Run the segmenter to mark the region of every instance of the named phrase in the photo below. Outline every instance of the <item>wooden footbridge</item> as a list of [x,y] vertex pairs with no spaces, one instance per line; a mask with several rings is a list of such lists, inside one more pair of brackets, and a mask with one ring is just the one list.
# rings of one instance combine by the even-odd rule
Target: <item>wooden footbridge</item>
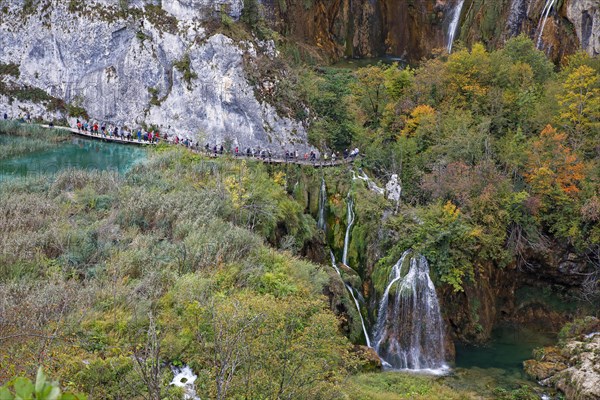
[[[297,157],[299,158],[277,154],[271,154],[271,156],[260,154],[251,155],[249,156],[242,152],[237,154],[229,152],[225,153],[210,151],[194,146],[186,146],[182,143],[177,144],[167,141],[168,144],[175,146],[179,145],[186,148],[195,153],[202,154],[211,157],[233,156],[234,158],[255,160],[269,164],[292,164],[319,167],[328,167],[352,164],[356,157],[348,157],[345,159],[341,158],[336,160],[316,158],[313,160]],[[40,125],[45,128],[65,130],[79,136],[95,140],[131,145],[148,146],[153,146],[158,144],[157,142],[134,138],[129,138],[100,133],[96,134],[84,130],[62,126]]]

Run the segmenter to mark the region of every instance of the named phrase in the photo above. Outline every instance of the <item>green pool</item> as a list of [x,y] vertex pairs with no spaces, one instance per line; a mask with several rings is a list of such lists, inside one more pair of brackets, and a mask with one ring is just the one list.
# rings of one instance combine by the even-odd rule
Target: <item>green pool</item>
[[146,158],[147,150],[138,146],[104,142],[75,137],[65,142],[43,144],[37,139],[0,134],[0,150],[4,149],[6,151],[0,151],[0,178],[5,179],[52,174],[71,168],[78,169],[112,171],[122,173]]

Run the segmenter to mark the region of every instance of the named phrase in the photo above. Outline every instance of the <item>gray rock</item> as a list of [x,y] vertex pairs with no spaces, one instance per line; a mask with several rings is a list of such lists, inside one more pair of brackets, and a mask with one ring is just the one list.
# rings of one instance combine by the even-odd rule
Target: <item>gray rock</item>
[[567,4],[567,17],[573,24],[583,49],[592,56],[600,54],[600,2],[597,0],[570,0]]
[[[70,13],[68,1],[52,0],[48,8],[23,15],[23,0],[8,3],[8,17],[0,21],[0,63],[18,63],[21,73],[15,84],[38,87],[55,97],[84,107],[93,119],[135,128],[143,124],[153,124],[166,133],[213,144],[223,143],[228,139],[239,146],[268,147],[276,151],[294,144],[299,151],[308,150],[305,128],[300,122],[278,115],[274,107],[258,100],[246,77],[243,57],[256,58],[258,53],[273,57],[278,55],[272,43],[258,42],[254,45],[240,44],[220,34],[208,37],[199,21],[212,15],[215,2],[208,0],[162,0],[162,6],[167,22],[172,22],[175,15],[175,26],[164,29],[152,14],[135,19],[131,14],[125,19],[119,14],[119,0],[98,0],[81,2],[85,11]],[[183,72],[174,68],[174,63],[182,59],[187,53],[190,59],[190,72],[198,77],[185,82]],[[224,0],[233,19],[240,16],[243,0]],[[153,1],[129,0],[129,7],[141,7]],[[32,111],[34,118],[40,110],[32,105],[18,104]],[[9,98],[0,95],[0,107],[8,108]],[[0,77],[8,81],[12,77]]]

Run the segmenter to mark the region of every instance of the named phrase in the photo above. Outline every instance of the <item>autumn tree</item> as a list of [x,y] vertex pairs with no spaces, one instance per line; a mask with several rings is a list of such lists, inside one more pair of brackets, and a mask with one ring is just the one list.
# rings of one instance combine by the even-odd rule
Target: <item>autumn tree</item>
[[598,144],[600,128],[600,74],[590,66],[586,65],[581,65],[570,73],[567,77],[563,85],[564,92],[558,98],[561,109],[560,118],[563,124],[572,134],[573,147],[580,148],[586,155],[591,156],[598,153]]
[[558,131],[549,124],[540,134],[539,138],[532,143],[532,150],[528,158],[526,178],[531,185],[534,192],[541,195],[550,195],[557,190],[559,194],[565,194],[572,196],[580,191],[579,184],[584,177],[584,165],[573,152],[567,143],[567,134],[556,132]]
[[385,105],[386,93],[384,80],[385,76],[384,69],[379,65],[375,65],[359,69],[356,73],[356,77],[357,81],[351,85],[351,90],[359,109],[361,112],[364,125],[374,127],[378,126],[381,118],[383,109]]

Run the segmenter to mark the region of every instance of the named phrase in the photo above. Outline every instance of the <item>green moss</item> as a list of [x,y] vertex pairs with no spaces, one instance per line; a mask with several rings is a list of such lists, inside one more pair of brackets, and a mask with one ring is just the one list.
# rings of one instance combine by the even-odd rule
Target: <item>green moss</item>
[[160,30],[173,34],[176,34],[178,30],[178,23],[177,18],[170,14],[165,11],[162,7],[158,5],[149,4],[144,7],[144,14],[147,19],[156,27]]
[[186,53],[180,60],[175,62],[174,65],[175,69],[176,69],[183,74],[183,79],[186,83],[189,90],[192,90],[192,81],[198,77],[196,73],[192,71],[191,66],[191,62],[190,58],[189,53]]
[[14,63],[7,63],[9,64],[0,63],[0,76],[3,75],[8,75],[18,79],[20,75],[20,72],[19,65]]

